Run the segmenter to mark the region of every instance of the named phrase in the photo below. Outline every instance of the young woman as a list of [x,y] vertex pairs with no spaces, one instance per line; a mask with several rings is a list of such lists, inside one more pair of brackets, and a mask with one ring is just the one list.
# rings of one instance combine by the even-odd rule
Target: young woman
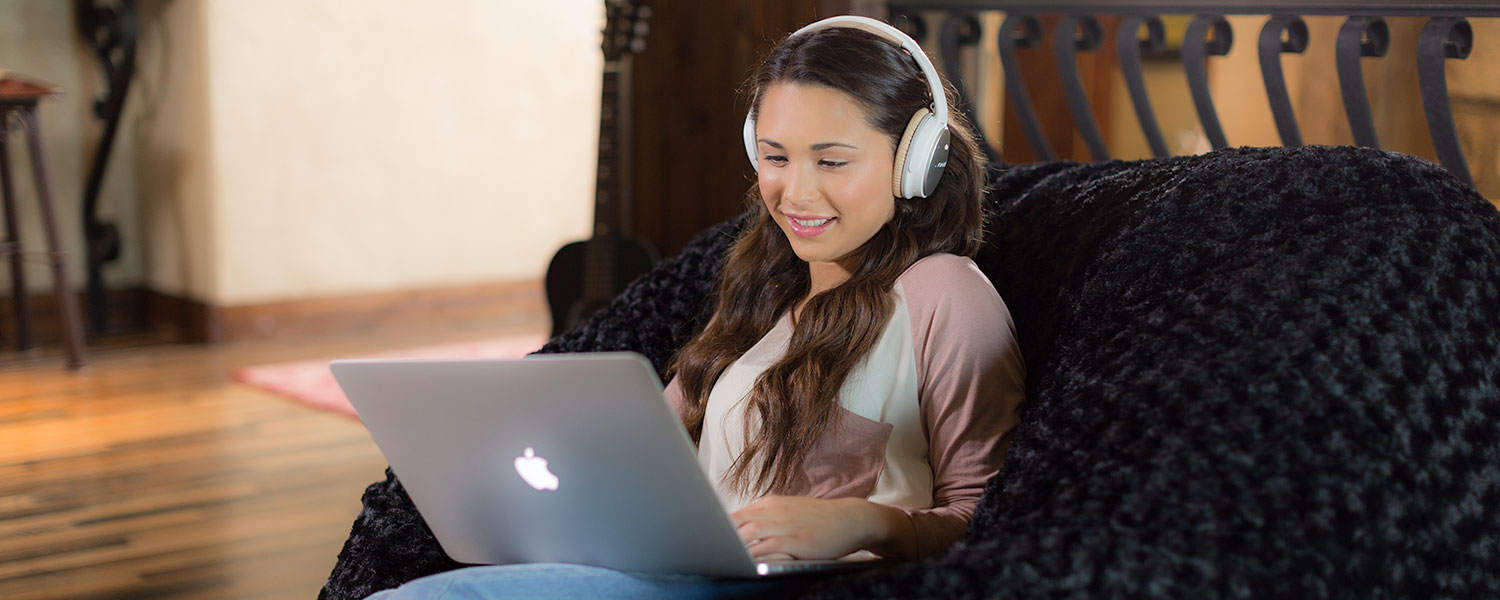
[[[969,258],[981,244],[983,171],[978,147],[960,113],[948,111],[948,89],[915,42],[888,25],[859,17],[834,17],[791,34],[766,58],[751,82],[752,107],[745,128],[746,148],[759,178],[750,195],[755,215],[728,257],[713,297],[714,315],[707,327],[676,355],[666,394],[699,447],[699,455],[750,552],[758,558],[839,558],[859,553],[914,558],[937,554],[962,537],[986,482],[1000,467],[1023,394],[1024,373],[1009,312],[989,282]],[[732,582],[626,574],[584,566],[515,565],[466,569],[418,580],[396,591],[422,594],[457,586],[498,597],[540,591],[564,596],[610,589],[614,595],[707,596],[762,592],[787,582]]]

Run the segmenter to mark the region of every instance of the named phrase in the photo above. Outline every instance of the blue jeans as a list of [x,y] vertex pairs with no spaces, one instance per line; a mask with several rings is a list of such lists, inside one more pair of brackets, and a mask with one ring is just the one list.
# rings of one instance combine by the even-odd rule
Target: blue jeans
[[442,599],[457,600],[543,598],[586,598],[682,600],[778,597],[794,594],[821,580],[820,575],[800,575],[755,579],[726,579],[697,576],[629,573],[591,566],[549,563],[470,567],[417,579],[395,589],[383,591],[371,596],[371,600]]

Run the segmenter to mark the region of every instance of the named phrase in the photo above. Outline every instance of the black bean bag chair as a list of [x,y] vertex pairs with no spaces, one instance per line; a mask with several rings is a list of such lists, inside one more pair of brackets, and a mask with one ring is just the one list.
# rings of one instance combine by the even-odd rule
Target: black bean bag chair
[[[1404,155],[1345,146],[1232,150],[1150,161],[1020,166],[992,172],[987,243],[976,260],[1010,306],[1028,368],[1028,400],[1005,467],[989,484],[966,538],[935,559],[831,578],[806,594],[814,598],[1179,597],[1500,597],[1500,212],[1438,166]],[[743,225],[743,217],[703,232],[681,253],[639,280],[584,327],[553,339],[541,352],[635,350],[660,368],[706,321],[705,299],[727,246]],[[445,558],[393,475],[372,486],[322,597],[356,599],[414,578],[462,566]]]

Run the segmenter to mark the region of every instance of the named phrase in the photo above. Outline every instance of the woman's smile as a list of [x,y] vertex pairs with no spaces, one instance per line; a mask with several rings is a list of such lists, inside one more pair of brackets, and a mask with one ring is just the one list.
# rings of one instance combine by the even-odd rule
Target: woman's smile
[[808,238],[815,237],[823,233],[833,226],[836,221],[836,217],[812,217],[789,214],[785,214],[788,222],[788,227],[792,233],[800,237]]

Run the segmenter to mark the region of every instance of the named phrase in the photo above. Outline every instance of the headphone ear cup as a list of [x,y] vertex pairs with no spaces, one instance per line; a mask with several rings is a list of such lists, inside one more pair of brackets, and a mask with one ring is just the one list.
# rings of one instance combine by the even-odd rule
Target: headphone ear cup
[[911,142],[903,180],[903,190],[908,198],[928,197],[934,192],[948,162],[950,139],[950,132],[945,123],[938,122],[935,115],[929,115],[919,124]]
[[747,114],[743,129],[743,135],[746,153],[753,169],[758,173],[757,144],[754,118]]
[[892,181],[892,195],[901,198],[910,198],[913,197],[905,193],[906,183],[905,173],[911,151],[914,138],[924,120],[931,114],[928,109],[922,108],[915,113],[909,122],[899,142],[895,151]]

